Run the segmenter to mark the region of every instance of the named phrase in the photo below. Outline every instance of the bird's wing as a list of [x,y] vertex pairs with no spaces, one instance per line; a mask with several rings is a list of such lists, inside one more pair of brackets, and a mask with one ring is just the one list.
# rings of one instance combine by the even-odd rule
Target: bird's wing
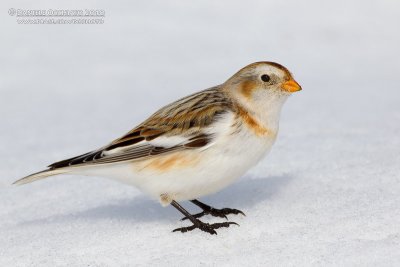
[[211,145],[217,133],[214,124],[218,122],[223,115],[231,110],[232,104],[229,99],[222,91],[215,87],[187,97],[177,101],[161,109],[144,122],[122,137],[102,148],[73,158],[57,162],[49,166],[50,169],[57,169],[67,167],[78,167],[92,165],[104,164],[147,159],[159,155],[187,149],[200,149]]

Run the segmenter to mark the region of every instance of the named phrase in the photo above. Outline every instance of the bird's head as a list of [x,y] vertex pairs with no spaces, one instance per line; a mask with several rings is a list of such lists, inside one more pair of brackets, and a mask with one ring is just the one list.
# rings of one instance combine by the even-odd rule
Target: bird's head
[[255,97],[266,92],[268,93],[273,92],[280,94],[289,94],[302,90],[301,86],[294,80],[291,73],[283,66],[277,63],[271,62],[258,62],[249,65],[240,70],[225,83],[230,87],[240,91],[241,94],[246,97]]
[[286,99],[293,93],[302,90],[301,86],[295,81],[288,69],[277,63],[271,62],[259,62],[248,65],[239,71],[227,81],[223,85],[224,90],[242,105],[251,111],[261,116],[269,112],[271,116],[275,116],[275,113],[279,114],[281,108]]

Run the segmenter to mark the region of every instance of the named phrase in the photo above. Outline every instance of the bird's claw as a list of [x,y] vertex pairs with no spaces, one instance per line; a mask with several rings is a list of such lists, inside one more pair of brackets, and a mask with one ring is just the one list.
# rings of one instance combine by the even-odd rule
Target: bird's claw
[[[210,215],[214,217],[225,218],[227,221],[228,219],[227,215],[232,215],[230,214],[236,215],[240,214],[244,216],[246,216],[244,212],[240,211],[241,210],[227,208],[219,209],[212,208],[208,210],[204,210],[203,212],[193,215],[194,218],[200,218],[206,215]],[[188,219],[188,217],[185,217],[181,219],[183,221]]]
[[217,235],[217,232],[214,230],[216,229],[223,228],[227,228],[231,226],[229,225],[235,225],[239,226],[239,224],[232,222],[216,223],[212,224],[204,223],[200,221],[196,222],[198,223],[191,225],[193,226],[178,228],[172,231],[174,232],[178,232],[185,233],[193,230],[197,228],[204,232],[206,232],[212,235]]

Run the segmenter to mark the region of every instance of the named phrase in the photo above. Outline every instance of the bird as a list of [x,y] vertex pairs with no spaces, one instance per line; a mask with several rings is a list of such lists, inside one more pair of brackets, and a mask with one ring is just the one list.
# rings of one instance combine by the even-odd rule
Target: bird
[[[22,185],[43,179],[51,176],[65,174],[106,177],[135,187],[155,200],[165,207],[170,205],[184,215],[183,220],[189,220],[191,225],[173,230],[173,232],[186,233],[197,229],[215,236],[216,230],[239,224],[226,220],[228,215],[246,215],[241,210],[228,208],[218,209],[199,201],[199,198],[218,192],[236,181],[266,156],[277,139],[281,110],[288,97],[303,88],[294,79],[290,71],[280,64],[268,61],[261,61],[249,65],[241,69],[224,83],[182,98],[160,109],[143,122],[121,137],[96,150],[51,164],[43,171],[32,174],[15,182],[16,185]],[[188,200],[203,211],[192,215],[178,203]],[[199,219],[206,215],[226,219],[224,222],[211,224]]]

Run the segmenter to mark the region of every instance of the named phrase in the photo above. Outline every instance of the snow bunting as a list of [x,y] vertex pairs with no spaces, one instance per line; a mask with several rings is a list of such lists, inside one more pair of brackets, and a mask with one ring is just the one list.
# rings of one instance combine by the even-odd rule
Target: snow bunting
[[[216,229],[237,223],[229,222],[210,224],[202,222],[199,218],[208,215],[225,218],[230,214],[245,214],[237,209],[217,209],[200,202],[197,198],[217,192],[234,182],[259,161],[269,152],[277,137],[281,108],[291,93],[301,90],[301,86],[294,80],[290,72],[282,65],[272,62],[257,62],[243,68],[224,83],[181,99],[164,107],[124,136],[94,151],[52,164],[44,171],[33,174],[15,182],[18,186],[58,174],[70,174],[108,177],[134,186],[156,199],[164,206],[171,205],[181,212],[193,224],[173,231],[186,232],[197,229],[216,235]],[[204,212],[192,215],[181,206],[177,202],[189,200],[194,204],[201,208]]]

